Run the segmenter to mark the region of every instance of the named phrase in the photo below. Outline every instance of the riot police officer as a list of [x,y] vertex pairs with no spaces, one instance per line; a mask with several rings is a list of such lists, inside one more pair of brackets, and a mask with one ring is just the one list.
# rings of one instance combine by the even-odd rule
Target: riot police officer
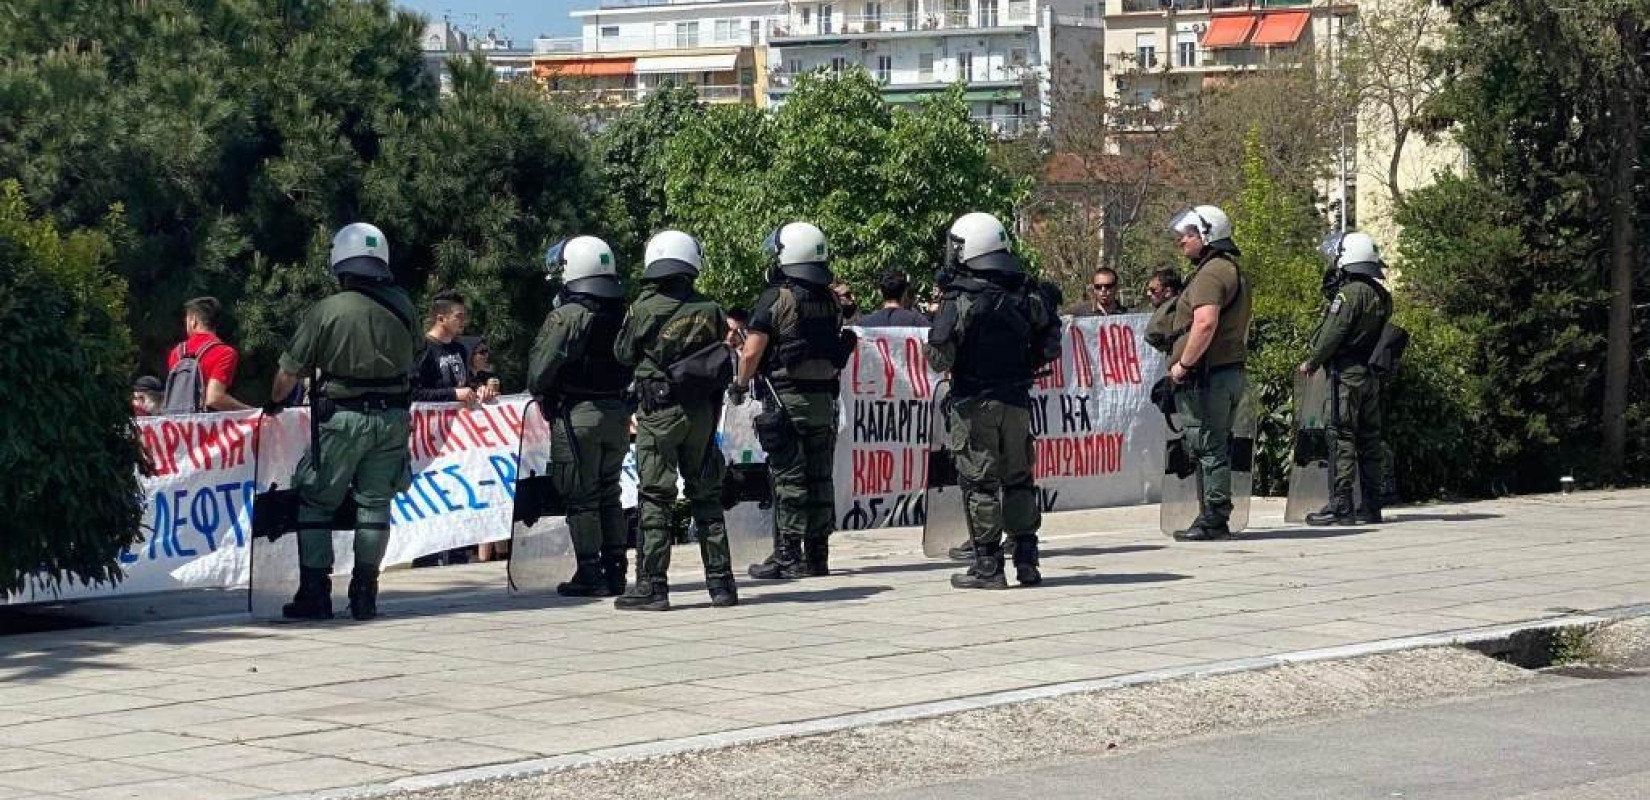
[[942,275],[943,300],[928,338],[926,354],[933,369],[951,374],[949,421],[953,454],[973,544],[973,567],[951,578],[954,588],[1005,589],[1003,538],[1006,532],[1020,585],[1040,584],[1038,537],[1041,520],[1040,498],[1034,480],[1034,443],[1030,409],[1030,390],[1037,370],[1061,357],[1061,335],[1058,304],[1024,273],[1020,260],[1011,251],[1007,230],[998,219],[978,211],[958,217],[947,233],[947,274]]
[[670,229],[656,234],[646,245],[642,290],[623,323],[614,351],[620,364],[634,367],[640,409],[636,419],[636,447],[640,477],[641,533],[636,582],[630,591],[615,600],[615,608],[633,610],[669,610],[667,577],[678,475],[682,478],[697,530],[709,594],[715,607],[738,604],[721,498],[724,464],[716,438],[722,399],[732,375],[732,354],[726,344],[727,322],[722,307],[695,291],[694,281],[703,265],[700,245],[692,236]]
[[[1385,473],[1381,435],[1380,381],[1369,366],[1393,311],[1390,293],[1381,283],[1384,265],[1372,237],[1355,231],[1342,236],[1335,250],[1333,270],[1327,285],[1328,305],[1311,341],[1308,358],[1298,367],[1299,374],[1312,375],[1320,368],[1328,368],[1331,387],[1331,425],[1336,447],[1330,501],[1323,509],[1306,517],[1309,526],[1381,523],[1380,505]],[[1355,480],[1361,487],[1361,504],[1354,504],[1353,491]]]
[[1231,220],[1220,208],[1203,204],[1176,216],[1171,226],[1183,253],[1196,266],[1184,290],[1175,300],[1169,378],[1174,383],[1176,415],[1184,425],[1185,439],[1199,465],[1202,491],[1199,514],[1189,528],[1173,533],[1176,540],[1195,541],[1230,538],[1228,522],[1232,509],[1231,437],[1238,409],[1247,387],[1246,362],[1251,315],[1251,293],[1239,270]]
[[308,310],[280,360],[271,395],[276,404],[284,400],[303,377],[318,372],[312,402],[313,447],[300,461],[293,481],[301,502],[299,517],[300,584],[292,603],[283,606],[283,616],[296,619],[330,619],[332,615],[330,575],[333,567],[332,518],[350,492],[357,506],[353,572],[349,587],[350,614],[359,621],[375,617],[379,569],[387,547],[392,497],[410,487],[410,373],[424,338],[414,324],[416,316],[407,293],[394,285],[386,236],[372,224],[356,223],[342,228],[332,240],[330,265],[342,288]]
[[741,403],[758,371],[765,377],[764,410],[755,420],[757,434],[767,456],[775,494],[775,550],[765,561],[748,567],[751,577],[766,579],[828,575],[829,535],[835,530],[833,473],[839,375],[853,341],[844,338],[842,306],[833,292],[827,241],[821,229],[807,222],[791,222],[778,227],[764,244],[771,261],[768,287],[755,303],[732,394]]
[[577,563],[575,575],[556,589],[561,596],[596,597],[623,594],[626,583],[626,522],[621,504],[620,474],[629,446],[629,408],[624,399],[634,371],[617,360],[614,347],[625,315],[624,294],[611,248],[599,238],[582,236],[556,243],[546,254],[545,265],[552,279],[561,278],[562,289],[532,348],[528,376],[529,386],[554,429],[550,477],[566,504],[567,520]]

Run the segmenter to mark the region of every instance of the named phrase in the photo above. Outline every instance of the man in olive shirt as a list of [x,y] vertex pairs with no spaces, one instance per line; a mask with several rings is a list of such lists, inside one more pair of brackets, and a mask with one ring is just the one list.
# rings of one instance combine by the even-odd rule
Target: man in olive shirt
[[626,584],[626,523],[621,502],[620,474],[629,448],[629,409],[624,397],[632,379],[632,370],[617,361],[615,342],[626,312],[624,294],[611,248],[599,238],[582,236],[559,242],[546,253],[545,269],[565,282],[556,306],[546,318],[531,351],[528,384],[546,418],[554,425],[550,470],[553,485],[567,501],[567,521],[577,564],[574,576],[556,588],[560,596],[599,597],[623,594]]
[[634,367],[640,410],[636,417],[641,529],[636,584],[614,602],[617,609],[662,611],[670,609],[667,578],[678,476],[680,472],[698,533],[707,586],[714,607],[735,606],[738,602],[721,498],[724,464],[715,440],[721,401],[726,386],[682,366],[700,361],[695,356],[720,346],[731,371],[731,356],[725,345],[727,322],[722,307],[695,291],[694,282],[703,263],[699,243],[685,232],[666,230],[655,235],[646,245],[642,293],[632,305],[617,338],[615,353],[620,364]]
[[301,502],[299,517],[300,586],[292,602],[283,607],[283,616],[296,619],[330,619],[332,614],[330,575],[333,567],[332,518],[348,492],[353,492],[357,508],[353,571],[349,589],[351,613],[357,621],[376,617],[377,578],[388,542],[391,499],[410,486],[410,389],[408,377],[424,338],[414,326],[415,312],[407,294],[393,283],[386,237],[373,225],[355,223],[340,230],[333,240],[330,261],[342,289],[309,309],[280,360],[271,395],[274,404],[286,399],[303,376],[319,370],[312,407],[318,447],[302,457],[293,480]]
[[1174,533],[1176,540],[1195,541],[1231,538],[1228,522],[1232,510],[1230,440],[1235,417],[1246,388],[1245,363],[1251,319],[1251,295],[1236,261],[1240,254],[1233,240],[1230,218],[1217,206],[1198,206],[1178,216],[1172,225],[1182,251],[1196,267],[1184,291],[1176,300],[1173,329],[1175,333],[1169,376],[1175,387],[1176,412],[1185,430],[1185,439],[1198,463],[1201,481],[1200,514],[1189,528]]
[[[1308,525],[1378,524],[1381,520],[1380,501],[1384,478],[1384,451],[1380,436],[1381,418],[1379,380],[1368,366],[1392,313],[1391,295],[1379,282],[1384,267],[1373,239],[1366,234],[1352,232],[1341,238],[1335,252],[1334,292],[1312,340],[1308,357],[1297,369],[1301,375],[1311,375],[1324,366],[1329,369],[1332,395],[1331,427],[1337,443],[1330,500],[1325,508],[1304,518]],[[1354,482],[1361,479],[1362,503],[1355,507],[1353,495]]]

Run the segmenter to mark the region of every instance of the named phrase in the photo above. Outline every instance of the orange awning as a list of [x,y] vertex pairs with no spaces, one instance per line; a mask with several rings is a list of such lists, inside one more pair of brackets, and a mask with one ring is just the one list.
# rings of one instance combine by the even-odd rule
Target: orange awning
[[1291,45],[1298,41],[1310,18],[1310,12],[1300,11],[1265,14],[1261,17],[1259,27],[1250,43],[1256,46],[1278,46]]
[[1201,46],[1206,49],[1244,46],[1256,23],[1256,17],[1252,15],[1218,15],[1213,18],[1201,41]]
[[535,63],[534,68],[535,75],[540,78],[557,77],[582,77],[627,76],[634,73],[635,58],[617,59],[549,61]]

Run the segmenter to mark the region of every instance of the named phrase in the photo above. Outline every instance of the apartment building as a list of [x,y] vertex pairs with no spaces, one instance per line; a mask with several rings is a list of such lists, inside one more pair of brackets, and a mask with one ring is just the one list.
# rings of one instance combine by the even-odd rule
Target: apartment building
[[863,67],[882,84],[883,98],[891,104],[912,104],[959,81],[966,83],[965,96],[975,120],[999,136],[1015,136],[1036,130],[1050,117],[1050,77],[1061,57],[1074,64],[1088,62],[1084,54],[1101,46],[1100,17],[1092,7],[1087,18],[1075,14],[1082,0],[1060,0],[1039,4],[1030,0],[804,0],[788,4],[768,32],[771,62],[768,91],[772,103],[782,103],[799,75],[818,70],[841,72],[855,66]]
[[598,8],[570,12],[581,24],[581,36],[563,39],[536,38],[532,63],[533,74],[550,92],[564,93],[583,102],[619,107],[642,102],[650,92],[667,85],[693,87],[707,103],[767,104],[767,54],[763,36],[776,7],[772,0],[744,1],[653,3],[615,0]]

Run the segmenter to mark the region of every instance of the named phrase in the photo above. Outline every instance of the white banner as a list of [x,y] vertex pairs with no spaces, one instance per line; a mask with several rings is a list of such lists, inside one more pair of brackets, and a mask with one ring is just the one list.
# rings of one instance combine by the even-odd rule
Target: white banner
[[[1157,502],[1160,493],[1165,431],[1161,415],[1150,403],[1150,387],[1163,372],[1165,357],[1142,343],[1149,314],[1068,319],[1063,330],[1063,355],[1056,368],[1033,387],[1031,413],[1036,442],[1036,478],[1045,512]],[[927,328],[860,328],[860,344],[843,375],[835,474],[838,529],[845,530],[922,524],[925,510],[922,504],[933,425],[932,397],[943,377],[929,368],[923,350]]]
[[[65,586],[59,594],[27,592],[5,598],[10,603],[246,585],[249,575],[253,485],[286,487],[309,442],[308,409],[292,409],[272,418],[244,412],[139,419],[138,424],[150,473],[141,477],[145,540],[119,556],[125,578],[118,586]],[[1032,419],[1037,436],[1037,479],[1044,509],[1052,511],[1157,502],[1160,495],[1164,434],[1162,417],[1149,402],[1149,388],[1164,369],[1164,356],[1142,344],[1147,314],[1069,320],[1064,329],[1064,354],[1056,370],[1033,389]],[[843,374],[835,468],[838,529],[921,525],[932,420],[932,398],[943,377],[930,370],[923,354],[926,328],[860,329],[860,346]],[[412,486],[394,498],[387,564],[406,563],[424,554],[509,538],[523,413],[538,413],[524,394],[472,409],[453,404],[415,404],[411,425]],[[766,460],[750,423],[760,404],[727,409],[719,441],[730,463]],[[633,449],[620,476],[625,507],[635,507],[637,475]],[[346,562],[348,533],[337,538],[340,563]]]

